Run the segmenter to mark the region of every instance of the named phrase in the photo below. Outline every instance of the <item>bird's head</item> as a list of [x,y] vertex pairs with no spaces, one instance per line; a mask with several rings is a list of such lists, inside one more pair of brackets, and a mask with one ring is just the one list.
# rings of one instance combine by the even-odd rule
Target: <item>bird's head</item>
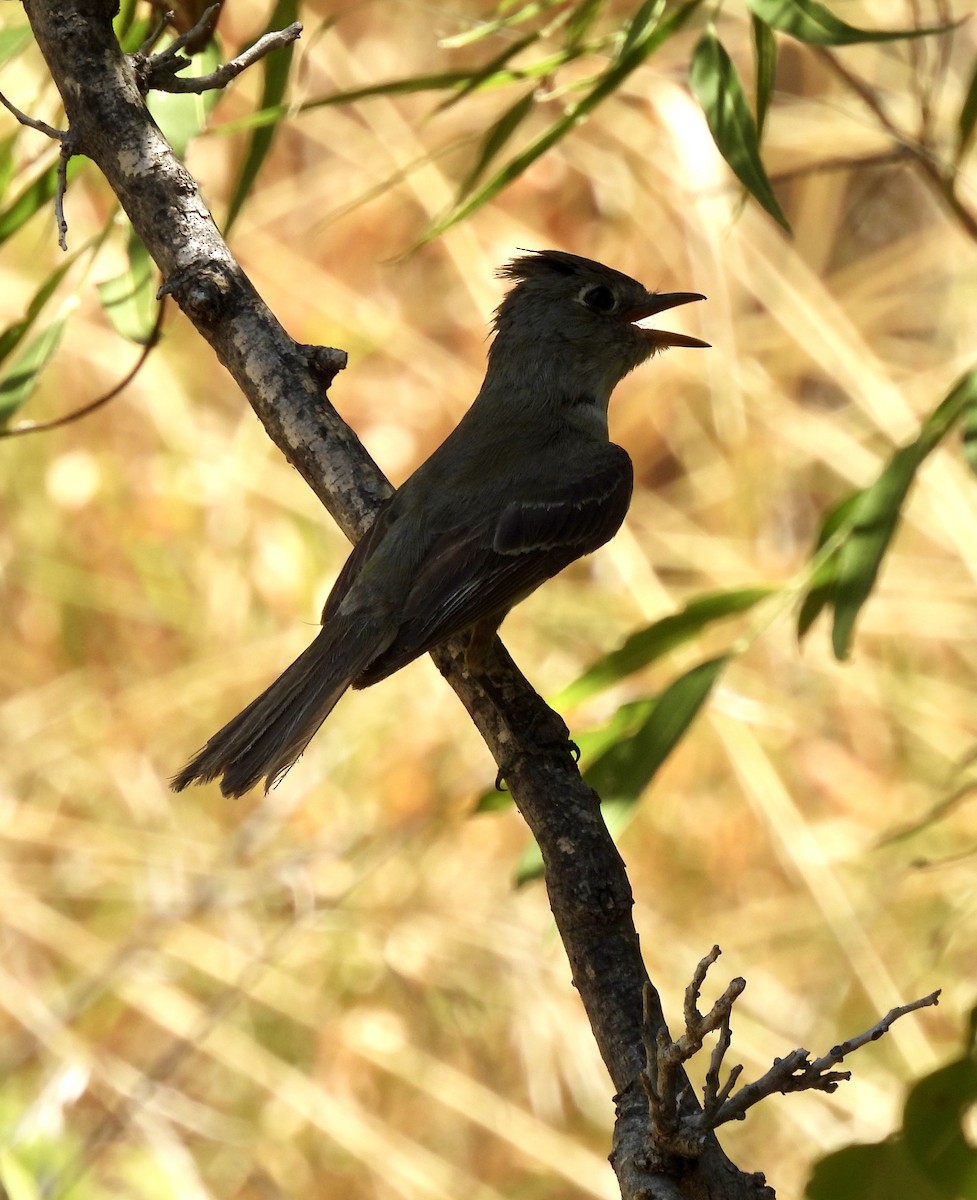
[[515,258],[499,271],[500,276],[515,283],[496,312],[494,325],[497,335],[492,354],[493,360],[519,346],[521,360],[530,352],[537,365],[551,359],[561,371],[574,375],[580,385],[608,394],[619,380],[653,354],[670,346],[705,347],[709,344],[689,335],[650,328],[642,322],[662,311],[705,298],[697,293],[652,293],[633,278],[594,261],[562,251],[541,250]]

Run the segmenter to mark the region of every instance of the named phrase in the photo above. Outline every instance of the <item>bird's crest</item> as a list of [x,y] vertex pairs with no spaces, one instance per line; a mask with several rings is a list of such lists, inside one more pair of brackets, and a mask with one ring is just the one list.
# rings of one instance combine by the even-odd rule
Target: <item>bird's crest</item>
[[578,256],[560,250],[527,251],[519,257],[512,259],[497,271],[498,277],[518,282],[522,282],[549,272],[565,276],[574,275],[583,265],[594,266],[589,261]]

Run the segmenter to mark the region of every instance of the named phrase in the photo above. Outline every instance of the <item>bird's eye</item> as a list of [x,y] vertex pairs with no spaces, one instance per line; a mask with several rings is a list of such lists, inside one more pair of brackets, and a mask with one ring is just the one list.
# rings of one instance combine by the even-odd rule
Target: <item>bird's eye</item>
[[614,293],[607,287],[602,284],[589,288],[582,292],[580,299],[588,308],[597,313],[606,314],[613,312],[617,302]]

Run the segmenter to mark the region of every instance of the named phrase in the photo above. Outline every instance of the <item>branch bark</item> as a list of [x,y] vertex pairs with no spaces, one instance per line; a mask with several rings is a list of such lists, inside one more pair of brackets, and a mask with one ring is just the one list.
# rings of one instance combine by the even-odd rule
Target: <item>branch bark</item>
[[[133,62],[122,54],[111,26],[110,0],[23,0],[34,34],[64,101],[73,148],[89,156],[101,170],[162,273],[165,286],[235,380],[271,437],[351,540],[361,535],[392,488],[327,399],[316,355],[294,342],[268,309],[222,239],[192,176],[175,156],[145,108]],[[583,781],[569,755],[549,749],[564,729],[496,641],[491,676],[475,678],[466,673],[460,642],[440,647],[432,656],[481,732],[543,854],[549,899],[577,987],[617,1094],[618,1116],[611,1159],[626,1200],[685,1197],[689,1200],[750,1200],[771,1194],[760,1177],[742,1173],[724,1154],[711,1131],[695,1160],[657,1153],[649,1141],[648,1100],[639,1079],[644,1066],[642,993],[647,987],[647,1022],[668,1034],[657,994],[649,983],[632,918],[632,895],[624,864],[603,823],[597,795]],[[687,1087],[683,1104],[699,1109]]]

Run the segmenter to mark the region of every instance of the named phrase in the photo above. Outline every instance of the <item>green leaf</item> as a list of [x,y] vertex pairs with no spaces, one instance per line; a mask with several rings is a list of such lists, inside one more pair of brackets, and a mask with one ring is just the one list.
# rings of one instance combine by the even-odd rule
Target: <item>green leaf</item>
[[[582,760],[590,761],[595,759],[616,743],[633,735],[649,717],[657,702],[656,697],[647,697],[621,705],[603,726],[581,732],[574,731],[573,736]],[[478,798],[473,811],[479,813],[499,811],[512,805],[511,793],[493,787]]]
[[775,196],[760,157],[757,128],[736,69],[712,28],[702,36],[694,54],[690,70],[690,85],[705,115],[709,129],[720,152],[737,177],[765,210],[789,232],[790,226]]
[[23,317],[10,325],[0,333],[0,365],[4,362],[20,343],[33,326],[41,312],[81,252],[79,251],[67,258],[41,285],[34,294]]
[[[131,53],[138,49],[148,33],[148,19],[141,22],[137,21],[135,0],[120,0],[116,14],[113,20],[113,29],[123,48],[126,53]],[[144,26],[144,31],[140,29],[140,36],[138,41],[131,37],[133,29],[136,25]]]
[[901,1140],[893,1138],[879,1143],[850,1145],[830,1154],[815,1164],[805,1192],[806,1200],[947,1200],[942,1193],[933,1189],[915,1169]]
[[624,79],[681,27],[702,0],[689,0],[663,20],[658,20],[663,9],[663,0],[646,0],[632,19],[618,55],[585,95],[569,107],[562,117],[541,133],[466,200],[458,204],[424,233],[419,244],[430,241],[469,216],[493,198],[518,177],[544,153],[557,143],[621,85]]
[[644,0],[625,28],[625,35],[618,56],[619,61],[625,61],[641,44],[650,30],[654,29],[665,7],[664,0]]
[[[54,223],[53,202],[57,189],[57,163],[53,163],[50,167],[23,189],[0,214],[0,245],[16,232],[43,207],[51,205],[51,219]],[[70,184],[88,160],[77,154],[69,162],[67,168],[67,179]]]
[[[584,773],[584,778],[600,795],[602,813],[609,830],[616,839],[632,819],[636,802],[688,728],[706,700],[730,657],[725,655],[700,664],[678,678],[655,700],[627,706],[615,716],[613,735],[607,729],[601,734],[609,743],[606,749]],[[521,885],[543,875],[543,864],[538,845],[530,843],[517,866],[516,883]],[[632,724],[639,714],[642,718],[630,733],[621,738],[620,729]],[[480,810],[503,806],[485,804]]]
[[[230,199],[223,232],[226,237],[237,218],[246,199],[270,150],[280,124],[276,121],[270,124],[257,127],[253,130]],[[284,115],[285,109],[281,104],[290,75],[295,42],[262,59],[263,83],[260,106],[262,110],[274,109]],[[263,33],[267,33],[286,27],[298,19],[299,0],[279,0]]]
[[[380,96],[405,95],[428,91],[441,91],[463,86],[471,79],[471,70],[413,76],[333,93],[303,102],[297,111],[302,112],[318,108],[357,102],[361,100]],[[238,129],[238,123],[234,122],[220,127],[221,131]],[[277,113],[273,110],[267,119],[277,119]]]
[[852,529],[839,551],[834,597],[834,618],[832,642],[836,657],[841,660],[848,656],[856,617],[872,590],[882,561],[901,517],[901,507],[920,466],[977,397],[977,369],[964,376],[924,423],[917,438],[894,454],[876,481],[861,492],[852,512]]
[[834,614],[832,641],[835,656],[841,661],[849,655],[856,617],[873,589],[881,564],[901,517],[901,508],[923,457],[917,442],[896,452],[876,481],[860,493],[852,514],[853,528],[838,552],[833,600]]
[[971,395],[965,404],[963,416],[962,433],[962,447],[965,460],[973,473],[977,476],[977,395]]
[[761,141],[766,117],[774,89],[777,61],[777,44],[770,27],[753,13],[751,21],[756,69],[756,117],[757,143]]
[[33,36],[30,24],[23,24],[0,29],[0,65],[18,56],[31,41]]
[[118,333],[139,345],[146,345],[155,326],[158,309],[153,261],[140,238],[130,229],[127,248],[129,266],[119,275],[98,285],[99,298],[108,318]]
[[14,1153],[12,1149],[6,1147],[0,1150],[0,1194],[8,1200],[41,1200],[42,1194],[41,1188],[37,1180],[37,1172],[24,1164]]
[[[471,73],[464,84],[456,89],[453,94],[439,104],[436,111],[441,112],[455,105],[474,91],[481,89],[487,80],[502,73],[508,62],[541,37],[539,32],[533,31],[520,39],[507,45],[502,52],[481,67]],[[522,72],[514,69],[510,72],[505,72],[513,81],[521,76]]]
[[968,88],[962,104],[957,123],[957,143],[955,161],[959,163],[969,148],[977,122],[977,57],[975,57]]
[[[184,158],[190,142],[206,128],[207,118],[221,97],[221,89],[211,89],[200,94],[151,91],[146,100],[147,107],[169,144],[180,158]],[[188,61],[188,65],[180,73],[182,78],[195,78],[212,72],[222,64],[216,41],[212,40]]]
[[822,610],[829,605],[834,609],[832,640],[835,656],[843,660],[849,653],[855,620],[873,588],[882,561],[900,520],[902,505],[921,464],[962,417],[965,422],[965,453],[967,433],[977,401],[977,368],[963,376],[924,422],[915,441],[895,452],[875,482],[849,496],[828,515],[818,540],[819,550],[840,533],[845,533],[834,552],[818,567],[798,618],[798,635],[802,638]]
[[964,1117],[977,1101],[977,1062],[974,1057],[973,1038],[974,1013],[971,1017],[971,1044],[961,1058],[920,1079],[911,1089],[904,1108],[903,1133],[906,1149],[915,1167],[946,1200],[977,1196],[977,1152],[968,1142],[962,1126]]
[[747,0],[751,11],[769,26],[808,44],[827,46],[849,45],[858,43],[891,41],[944,33],[953,29],[957,23],[913,29],[872,31],[854,27],[841,20],[816,0]]
[[[798,639],[802,640],[823,609],[833,601],[835,585],[837,580],[840,544],[818,565],[813,575],[810,586],[800,608],[798,619]],[[860,489],[845,498],[830,511],[824,520],[815,546],[815,555],[845,527],[851,524],[853,512],[863,493]]]
[[30,397],[37,385],[41,372],[54,353],[60,341],[67,318],[61,317],[50,324],[31,342],[24,353],[14,365],[0,376],[0,426],[4,425]]
[[603,800],[615,800],[634,804],[677,744],[708,697],[717,679],[730,659],[730,655],[722,655],[698,665],[680,676],[661,693],[647,718],[632,735],[613,744],[584,773],[585,780],[596,790]]
[[848,1146],[827,1156],[815,1165],[805,1193],[807,1200],[961,1200],[977,1196],[977,1153],[968,1142],[962,1126],[964,1117],[977,1101],[977,1061],[974,1042],[977,1011],[972,1009],[962,1057],[922,1078],[911,1088],[904,1107],[902,1128],[896,1135],[876,1144]]
[[131,10],[126,21],[121,19],[125,14],[121,10],[114,24],[120,45],[124,53],[131,54],[138,52],[149,36],[157,28],[158,20],[155,15],[148,15],[141,19],[137,19],[133,6],[126,5]]
[[531,90],[518,100],[490,127],[482,141],[475,163],[459,187],[460,195],[466,195],[501,151],[518,127],[533,109],[535,102],[535,92]]
[[16,171],[16,163],[14,151],[18,134],[15,132],[0,140],[0,196],[4,195],[15,177]]
[[586,36],[603,6],[603,0],[581,0],[568,19],[565,33],[568,45],[576,45]]
[[775,590],[766,586],[705,594],[691,601],[679,612],[668,616],[629,636],[621,646],[595,662],[575,681],[569,685],[552,700],[553,706],[562,709],[572,707],[644,667],[697,636],[713,622],[746,613]]
[[459,34],[440,39],[439,47],[443,49],[455,49],[467,46],[503,30],[511,30],[514,26],[541,15],[553,7],[557,0],[533,0],[517,11],[490,21],[479,21],[471,28]]

